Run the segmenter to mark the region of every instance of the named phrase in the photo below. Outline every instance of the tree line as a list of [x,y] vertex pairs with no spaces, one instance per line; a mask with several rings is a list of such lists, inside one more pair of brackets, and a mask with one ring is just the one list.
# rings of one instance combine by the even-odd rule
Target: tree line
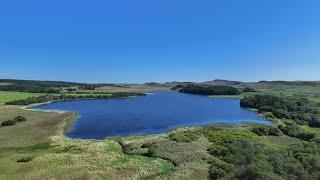
[[171,89],[176,90],[177,90],[182,93],[194,94],[201,95],[237,95],[241,92],[238,89],[230,86],[216,86],[202,85],[198,85],[191,84],[184,86],[180,85],[173,88]]
[[56,88],[50,87],[43,87],[31,85],[19,85],[11,84],[9,85],[0,85],[0,91],[15,91],[20,92],[37,93],[60,93],[60,90]]
[[43,103],[52,101],[67,100],[86,99],[100,99],[119,98],[134,96],[136,96],[145,95],[141,93],[135,93],[127,92],[129,93],[123,92],[118,92],[120,93],[106,94],[85,94],[73,95],[75,94],[70,95],[66,94],[56,95],[47,95],[35,97],[30,97],[26,99],[10,101],[5,103],[7,105],[28,105],[32,104]]
[[246,108],[251,108],[258,109],[259,113],[266,112],[272,113],[273,116],[280,119],[285,119],[294,121],[297,125],[308,125],[311,127],[320,127],[320,114],[319,110],[309,107],[307,99],[303,98],[292,98],[280,97],[272,95],[256,95],[252,96],[247,96],[241,99],[240,106]]
[[5,79],[0,79],[0,91],[16,91],[20,92],[39,93],[60,93],[61,89],[69,87],[68,89],[70,90],[70,88],[76,86],[80,88],[78,89],[89,90],[93,90],[99,87],[108,85],[109,86],[116,86],[113,84],[98,84],[78,83],[73,82],[55,81],[45,81],[29,80],[25,80]]

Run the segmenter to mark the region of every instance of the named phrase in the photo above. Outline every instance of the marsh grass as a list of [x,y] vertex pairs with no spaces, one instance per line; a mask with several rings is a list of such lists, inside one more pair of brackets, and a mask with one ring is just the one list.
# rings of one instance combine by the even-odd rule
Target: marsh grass
[[30,111],[10,106],[0,106],[0,123],[9,117],[23,116],[29,119],[23,123],[19,123],[14,126],[0,129],[0,179],[130,179],[136,179],[148,177],[154,177],[172,170],[172,164],[165,160],[159,158],[140,156],[123,155],[122,149],[118,142],[114,140],[103,140],[105,141],[89,140],[71,139],[64,136],[65,127],[76,119],[76,113],[69,113]]

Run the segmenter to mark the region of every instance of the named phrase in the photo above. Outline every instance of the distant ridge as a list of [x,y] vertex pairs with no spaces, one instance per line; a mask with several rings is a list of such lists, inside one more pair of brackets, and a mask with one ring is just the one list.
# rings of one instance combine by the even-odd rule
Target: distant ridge
[[[184,81],[182,82],[176,81],[161,83],[156,82],[136,83],[131,83],[131,85],[137,84],[154,85],[152,86],[161,85],[178,85],[199,84],[215,85],[236,86],[243,86],[253,84],[261,84],[259,85],[267,84],[265,85],[273,84],[294,85],[304,85],[311,86],[320,85],[320,81],[304,81],[300,80],[294,81],[284,81],[280,80],[274,81],[268,81],[264,80],[256,82],[249,82],[237,81],[218,79],[202,82],[192,82]],[[43,86],[49,85],[52,86],[58,85],[67,86],[73,86],[71,85],[80,86],[88,85],[109,86],[113,86],[117,84],[125,84],[123,83],[86,83],[76,82],[62,81],[56,80],[58,81],[50,80],[35,80],[13,79],[0,79],[0,85],[3,84],[35,84]]]
[[292,85],[304,85],[311,86],[320,85],[320,81],[260,81],[257,83],[264,84],[277,84]]
[[92,85],[113,85],[115,84],[101,83],[84,83],[74,82],[62,81],[44,80],[32,80],[14,79],[0,79],[0,83],[17,84],[34,84],[44,86],[50,85],[51,86],[69,86],[76,85],[74,86]]
[[220,79],[216,79],[212,81],[207,81],[202,83],[204,84],[217,85],[239,85],[244,84],[244,82],[238,81],[233,81]]

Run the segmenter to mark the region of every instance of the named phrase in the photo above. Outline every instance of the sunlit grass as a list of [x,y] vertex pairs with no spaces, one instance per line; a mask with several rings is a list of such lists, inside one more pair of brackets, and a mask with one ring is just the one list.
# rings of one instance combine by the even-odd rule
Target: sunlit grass
[[9,101],[18,100],[26,99],[30,97],[34,97],[39,96],[44,94],[38,93],[30,93],[20,92],[4,91],[0,91],[0,104],[2,104]]

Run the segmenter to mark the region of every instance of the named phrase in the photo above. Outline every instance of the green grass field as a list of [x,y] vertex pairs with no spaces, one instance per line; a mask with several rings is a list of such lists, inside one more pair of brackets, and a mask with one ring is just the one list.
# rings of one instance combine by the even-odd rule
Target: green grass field
[[27,99],[29,97],[31,97],[43,95],[44,94],[36,93],[32,93],[18,92],[0,91],[0,104],[4,104],[6,102],[14,100],[18,100]]
[[[0,122],[4,121],[19,115],[26,117],[27,121],[8,127],[0,127],[0,179],[97,179],[123,179],[129,177],[136,178],[150,177],[169,172],[173,169],[173,164],[163,159],[140,156],[131,156],[123,154],[121,147],[116,140],[107,140],[103,141],[70,139],[64,136],[63,132],[69,118],[71,120],[75,118],[74,114],[70,112],[43,112],[26,110],[15,107],[1,105],[0,108]],[[30,161],[21,163],[17,162],[22,159],[29,159]]]

